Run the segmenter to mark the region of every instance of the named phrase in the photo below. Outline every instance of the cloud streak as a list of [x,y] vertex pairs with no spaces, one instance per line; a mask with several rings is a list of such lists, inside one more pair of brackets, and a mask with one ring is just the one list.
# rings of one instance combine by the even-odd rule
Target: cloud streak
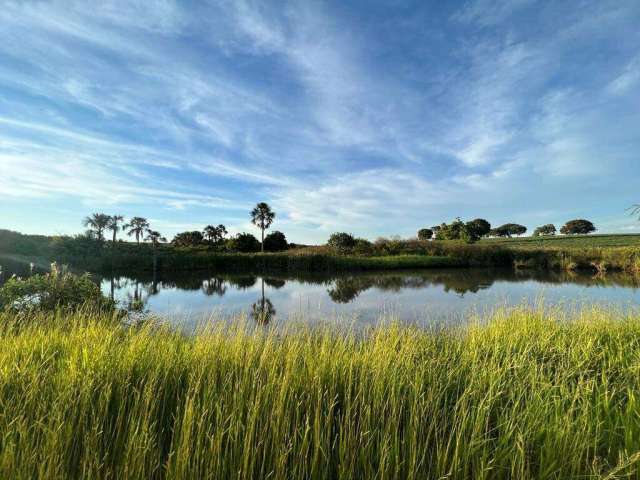
[[528,0],[489,2],[482,0],[446,4],[427,3],[409,7],[378,5],[363,10],[340,2],[286,2],[279,6],[247,0],[202,2],[189,6],[172,0],[84,2],[6,2],[0,13],[0,211],[8,221],[7,227],[32,231],[29,213],[14,214],[32,201],[65,212],[61,221],[70,231],[88,208],[113,208],[154,218],[172,234],[185,224],[225,222],[237,230],[248,228],[245,210],[258,200],[272,201],[278,212],[278,225],[298,242],[323,241],[333,230],[350,230],[361,236],[412,235],[417,228],[461,216],[484,216],[495,222],[560,222],[572,215],[590,216],[614,229],[629,227],[623,212],[636,198],[634,180],[640,173],[640,141],[636,125],[640,124],[639,7],[633,3],[586,0],[580,9]]

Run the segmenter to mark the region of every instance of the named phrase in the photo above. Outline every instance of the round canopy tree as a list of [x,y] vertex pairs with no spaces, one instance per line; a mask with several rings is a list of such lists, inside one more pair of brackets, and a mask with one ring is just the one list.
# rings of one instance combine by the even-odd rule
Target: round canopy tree
[[480,238],[488,235],[491,230],[491,224],[486,220],[481,218],[477,218],[466,223],[466,226],[469,233]]
[[264,240],[264,250],[272,252],[281,251],[287,250],[288,244],[285,236],[282,232],[278,231],[274,231],[266,236]]
[[597,230],[593,223],[587,220],[583,219],[577,219],[569,221],[561,228],[560,233],[565,235],[588,234]]
[[533,234],[534,237],[543,236],[551,236],[555,235],[557,231],[555,226],[552,224],[548,224],[536,228]]

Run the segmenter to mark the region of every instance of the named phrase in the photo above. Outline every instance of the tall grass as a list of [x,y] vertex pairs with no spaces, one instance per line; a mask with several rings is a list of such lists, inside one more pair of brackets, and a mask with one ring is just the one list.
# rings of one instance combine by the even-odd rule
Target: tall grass
[[188,337],[158,325],[123,326],[112,319],[86,311],[71,315],[37,314],[27,318],[0,315],[0,478],[24,479],[39,478],[215,478],[475,478],[640,478],[640,318],[593,310],[566,320],[551,312],[524,309],[499,313],[463,327],[427,331],[391,324],[362,333],[300,326],[289,331],[217,326]]

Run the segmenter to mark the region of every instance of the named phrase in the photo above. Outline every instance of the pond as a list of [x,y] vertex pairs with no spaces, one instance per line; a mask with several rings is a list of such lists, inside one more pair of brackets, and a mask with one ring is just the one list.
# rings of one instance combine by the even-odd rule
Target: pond
[[[284,322],[299,319],[310,322],[327,321],[375,323],[383,316],[409,323],[419,323],[440,321],[455,322],[468,317],[473,312],[481,313],[498,307],[541,303],[569,310],[585,305],[601,304],[620,309],[636,308],[640,301],[640,277],[621,273],[600,274],[503,269],[433,269],[416,271],[392,271],[344,274],[257,275],[245,274],[226,274],[202,271],[167,273],[132,273],[112,275],[93,275],[104,292],[124,306],[158,314],[177,322],[196,323],[212,315],[226,317],[243,314],[261,323]],[[13,273],[24,276],[30,274],[30,266],[4,259],[2,276],[5,280]]]
[[456,322],[468,317],[471,312],[481,313],[499,307],[543,302],[547,306],[559,306],[564,309],[574,309],[584,305],[601,304],[622,309],[635,308],[640,300],[640,278],[618,273],[597,276],[581,273],[470,269],[377,272],[333,275],[230,275],[201,272],[152,276],[109,276],[100,279],[103,291],[125,305],[140,307],[178,321],[198,321],[209,315],[226,316],[245,314],[261,323],[280,322],[302,319],[306,321],[377,322],[381,316],[392,317],[408,323],[420,323],[437,321]]

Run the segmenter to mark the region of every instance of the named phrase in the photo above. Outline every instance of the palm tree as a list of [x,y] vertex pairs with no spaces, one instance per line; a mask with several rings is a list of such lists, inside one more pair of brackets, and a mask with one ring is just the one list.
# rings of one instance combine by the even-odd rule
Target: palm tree
[[216,243],[217,242],[221,242],[225,237],[228,233],[226,228],[224,225],[220,224],[216,227],[217,233]]
[[104,240],[104,230],[108,227],[109,221],[111,217],[105,214],[101,213],[95,213],[90,216],[85,218],[83,222],[84,226],[89,228],[91,232],[95,233],[96,237],[100,240]]
[[159,232],[151,230],[147,230],[147,235],[145,239],[146,240],[151,242],[154,250],[155,250],[158,244],[158,243],[162,242],[163,243],[167,242],[167,239],[160,234]]
[[127,233],[130,236],[135,236],[136,241],[139,245],[141,239],[144,235],[145,231],[149,230],[149,223],[147,219],[142,217],[133,217],[128,224],[124,226],[125,229],[129,229]]
[[224,225],[221,224],[216,227],[209,224],[202,232],[204,236],[210,243],[215,244],[221,242],[228,233]]
[[117,233],[121,228],[120,223],[124,221],[124,217],[121,215],[113,215],[109,217],[109,221],[107,225],[107,229],[113,232],[112,241],[115,245]]
[[270,207],[267,203],[262,202],[258,203],[251,213],[251,220],[253,224],[257,226],[261,229],[262,236],[261,249],[264,253],[264,231],[270,227],[275,217],[275,212],[272,211]]
[[216,239],[217,235],[217,228],[211,225],[208,225],[203,231],[203,235],[210,243],[214,243]]

